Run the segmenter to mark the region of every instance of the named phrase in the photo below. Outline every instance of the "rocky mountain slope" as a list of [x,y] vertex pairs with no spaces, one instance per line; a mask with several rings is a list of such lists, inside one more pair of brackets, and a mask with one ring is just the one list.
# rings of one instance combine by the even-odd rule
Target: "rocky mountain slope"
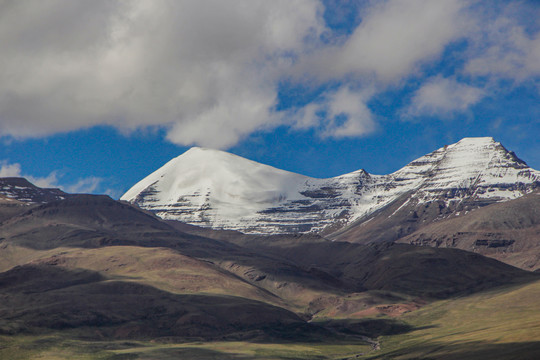
[[[412,162],[398,171],[388,175],[373,175],[361,170],[329,179],[316,179],[266,166],[225,152],[199,148],[193,148],[168,163],[132,187],[121,199],[151,211],[163,219],[177,220],[200,226],[259,234],[309,232],[328,234],[336,233],[336,238],[356,241],[359,232],[371,234],[364,229],[358,231],[358,225],[366,223],[382,212],[400,224],[406,221],[416,224],[437,219],[460,212],[466,213],[474,208],[523,196],[540,186],[540,172],[529,167],[513,153],[491,138],[465,138],[457,143],[443,147]],[[385,223],[375,227],[371,233],[384,234],[380,238],[368,240],[394,240],[415,230],[416,226],[395,231]]]

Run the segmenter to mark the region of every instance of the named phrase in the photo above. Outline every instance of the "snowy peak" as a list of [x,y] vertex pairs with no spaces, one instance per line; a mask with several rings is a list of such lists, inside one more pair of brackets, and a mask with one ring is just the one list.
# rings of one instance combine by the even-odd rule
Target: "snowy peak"
[[329,179],[316,179],[282,170],[221,151],[195,147],[173,159],[138,183],[123,196],[122,200],[131,201],[165,219],[175,219],[202,226],[256,233],[317,232],[323,231],[328,232],[364,218],[406,196],[409,205],[418,206],[423,203],[438,201],[453,209],[463,201],[485,204],[519,197],[540,185],[540,172],[532,169],[492,138],[466,138],[454,144],[445,146],[414,161],[392,174],[386,175],[372,175],[362,170]]
[[123,196],[122,200],[130,201],[139,195],[142,190],[152,187],[159,192],[159,201],[176,201],[182,195],[197,194],[207,200],[226,202],[231,204],[238,203],[242,204],[246,201],[259,202],[270,201],[274,198],[287,196],[290,187],[307,179],[306,177],[268,166],[222,151],[194,147],[170,161],[161,168],[137,184]]
[[468,174],[475,171],[481,171],[499,165],[517,168],[523,168],[527,167],[525,163],[506,150],[503,146],[492,138],[488,137],[480,138],[465,138],[454,144],[445,146],[433,152],[413,161],[398,172],[405,172],[426,173],[436,171],[446,171],[451,169],[457,172],[465,172]]
[[464,170],[477,170],[499,167],[526,168],[527,166],[523,161],[516,157],[514,153],[508,151],[501,143],[497,142],[491,137],[483,138],[465,138],[455,144],[444,147],[446,155],[442,165],[448,168],[452,168]]
[[278,204],[285,199],[299,197],[298,189],[310,178],[271,167],[226,152],[201,148],[192,148],[166,164],[130,189],[121,199],[139,204],[140,206],[157,212],[159,216],[168,219],[182,218],[197,223],[210,223],[221,222],[222,218],[231,219],[249,216]]
[[188,150],[173,160],[179,161],[192,162],[202,162],[207,163],[210,165],[225,165],[238,162],[258,164],[258,163],[241,157],[224,151],[214,149],[199,147],[193,147]]
[[[398,171],[383,178],[381,183],[389,187],[376,196],[385,203],[378,212],[368,211],[354,223],[331,235],[334,239],[355,242],[394,241],[432,223],[451,218],[465,216],[480,207],[521,197],[540,187],[540,172],[530,168],[513,153],[491,138],[466,138],[456,143],[443,147],[412,162]],[[454,240],[450,239],[448,244],[452,244]]]
[[452,147],[456,148],[463,147],[471,147],[469,146],[478,147],[489,147],[493,145],[500,145],[500,143],[495,141],[496,140],[492,137],[465,137],[456,143],[451,145],[446,146],[448,147]]
[[227,169],[231,172],[255,172],[259,171],[266,172],[279,173],[285,175],[298,175],[293,173],[266,165],[223,151],[199,147],[193,147],[173,160],[177,166],[182,166],[186,165],[191,166],[202,166],[213,169],[220,168]]
[[393,176],[411,180],[411,182],[420,181],[417,185],[420,191],[416,194],[417,199],[423,197],[425,201],[433,200],[433,196],[441,195],[449,199],[475,196],[479,198],[508,199],[523,196],[523,188],[519,185],[540,181],[539,172],[531,169],[513,153],[504,148],[500,143],[489,137],[482,138],[465,138],[454,144],[446,146],[416,160],[396,172]]

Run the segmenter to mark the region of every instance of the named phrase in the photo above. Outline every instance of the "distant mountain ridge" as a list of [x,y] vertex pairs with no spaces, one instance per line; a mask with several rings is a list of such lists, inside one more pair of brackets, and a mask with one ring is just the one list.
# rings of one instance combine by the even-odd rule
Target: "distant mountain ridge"
[[7,202],[20,201],[20,202],[33,204],[42,203],[64,199],[70,195],[56,188],[40,188],[31,183],[27,179],[20,177],[5,177],[0,179],[0,200]]
[[490,137],[478,138],[465,138],[454,144],[445,146],[410,163],[401,169],[389,175],[374,175],[362,170],[328,179],[317,179],[274,168],[221,151],[199,148],[193,148],[173,159],[128,190],[121,198],[153,212],[161,218],[207,227],[260,234],[306,232],[329,234],[360,222],[396,203],[401,204],[394,212],[402,208],[423,207],[436,202],[440,209],[436,217],[451,212],[468,211],[472,208],[520,197],[540,186],[540,172],[529,167],[513,153]]

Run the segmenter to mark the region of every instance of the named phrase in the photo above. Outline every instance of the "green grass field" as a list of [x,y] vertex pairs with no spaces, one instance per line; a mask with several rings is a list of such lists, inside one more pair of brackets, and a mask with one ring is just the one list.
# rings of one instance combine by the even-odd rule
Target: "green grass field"
[[194,342],[181,344],[134,341],[89,341],[69,339],[64,332],[41,336],[34,336],[0,337],[0,359],[48,359],[52,360],[61,359],[90,359],[103,360],[138,359],[142,360],[159,359],[272,359],[341,359],[351,358],[371,352],[371,346],[361,341],[354,343],[347,342],[321,343],[262,343],[240,342]]
[[416,311],[404,315],[401,319],[412,327],[413,331],[404,334],[380,337],[381,351],[368,357],[370,359],[488,359],[540,359],[540,280],[536,282],[510,288],[501,288],[461,298],[436,302]]

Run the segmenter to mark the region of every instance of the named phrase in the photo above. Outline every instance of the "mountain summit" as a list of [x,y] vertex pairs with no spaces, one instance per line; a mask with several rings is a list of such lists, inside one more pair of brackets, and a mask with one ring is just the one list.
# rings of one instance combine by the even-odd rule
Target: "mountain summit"
[[287,199],[299,197],[298,191],[310,178],[264,165],[223,151],[194,147],[170,161],[162,167],[138,183],[125,194],[121,199],[137,203],[142,207],[155,211],[162,217],[168,219],[190,219],[186,222],[210,225],[223,222],[222,218],[231,220],[248,217],[255,213],[267,209],[269,205],[276,205]]
[[249,233],[333,232],[367,219],[373,214],[391,206],[397,209],[404,207],[410,209],[434,203],[439,207],[439,215],[520,197],[540,186],[540,172],[530,168],[514,154],[490,137],[478,138],[465,138],[454,144],[443,147],[412,162],[401,169],[389,175],[373,175],[361,170],[328,179],[317,179],[285,171],[221,151],[201,148],[192,148],[168,163],[136,184],[121,198],[153,212],[165,219],[172,219],[207,227],[236,230]]

